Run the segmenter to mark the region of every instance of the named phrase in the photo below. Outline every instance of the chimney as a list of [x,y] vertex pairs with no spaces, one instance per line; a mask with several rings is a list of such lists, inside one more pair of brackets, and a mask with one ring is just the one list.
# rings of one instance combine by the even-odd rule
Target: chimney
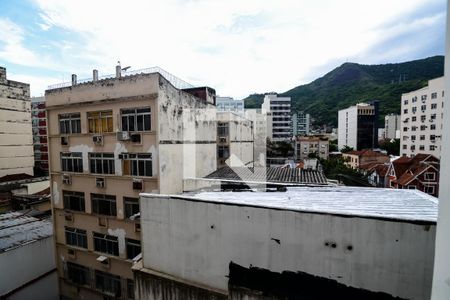
[[121,76],[121,67],[122,66],[118,65],[116,67],[116,78],[120,78]]
[[77,83],[77,75],[76,74],[72,74],[72,86],[75,86]]
[[97,82],[98,80],[98,70],[94,69],[93,72],[93,82]]

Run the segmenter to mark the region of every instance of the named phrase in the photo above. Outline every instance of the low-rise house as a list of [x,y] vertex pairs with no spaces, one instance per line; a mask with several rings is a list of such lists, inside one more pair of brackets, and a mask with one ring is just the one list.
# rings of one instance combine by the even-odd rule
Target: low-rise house
[[439,159],[432,155],[428,154],[418,154],[413,157],[409,157],[403,156],[393,161],[390,165],[388,173],[389,179],[389,186],[393,188],[402,189],[416,189],[433,196],[438,197],[439,185],[439,174],[440,164]]
[[378,163],[376,164],[389,162],[389,156],[385,154],[371,150],[362,150],[358,151],[351,151],[346,153],[342,153],[342,158],[346,161],[346,165],[352,168],[357,169],[364,165],[371,163],[371,164]]
[[[371,164],[364,166],[360,167],[360,169],[363,169],[365,174],[367,175],[368,182],[372,185],[376,187],[388,187],[388,179],[387,172],[389,168],[389,164],[385,163],[386,164],[382,164],[374,163],[376,164]],[[368,167],[367,169],[364,167]]]

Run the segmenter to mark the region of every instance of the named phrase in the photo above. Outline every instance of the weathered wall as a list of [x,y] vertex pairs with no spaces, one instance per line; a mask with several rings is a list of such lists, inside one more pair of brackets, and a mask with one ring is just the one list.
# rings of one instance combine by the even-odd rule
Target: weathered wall
[[215,121],[216,111],[215,106],[207,103],[185,92],[179,90],[175,88],[163,78],[160,77],[158,104],[158,113],[159,117],[158,132],[159,151],[160,193],[166,194],[179,193],[183,192],[183,178],[202,177],[212,172],[216,169],[216,142],[217,126]]
[[306,213],[193,201],[148,195],[141,195],[143,262],[144,267],[214,288],[227,290],[229,266],[231,261],[246,267],[253,266],[267,269],[274,272],[291,271],[295,272],[299,271],[318,276],[333,279],[340,283],[361,289],[387,293],[394,296],[413,299],[428,299],[430,294],[434,249],[435,226],[355,217],[343,217],[331,215]]
[[[2,269],[0,273],[0,297],[4,294],[20,287],[37,278],[42,275],[55,269],[55,262],[53,236],[50,236],[19,247],[17,248],[0,254],[0,265]],[[56,280],[52,280],[50,285],[45,284],[41,285],[40,284],[28,286],[22,291],[27,290],[32,294],[37,295],[53,295],[57,293],[58,287]],[[45,279],[45,277],[37,281],[39,282]]]
[[30,95],[30,88],[29,84],[8,80],[6,78],[6,69],[0,67],[0,177],[11,174],[25,173],[33,175],[34,158],[33,154],[31,116]]

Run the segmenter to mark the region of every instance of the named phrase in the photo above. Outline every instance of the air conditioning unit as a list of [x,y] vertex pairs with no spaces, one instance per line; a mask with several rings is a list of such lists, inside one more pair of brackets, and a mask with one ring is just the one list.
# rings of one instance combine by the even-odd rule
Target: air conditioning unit
[[102,264],[102,265],[109,266],[110,262],[109,258],[105,256],[101,255],[103,256],[99,256],[96,260]]
[[103,145],[103,136],[101,135],[95,135],[91,138],[93,139],[93,143],[96,145]]
[[141,179],[133,179],[133,183],[132,184],[133,190],[138,190],[142,191],[143,189],[143,180]]
[[105,186],[105,179],[103,178],[96,178],[96,187],[99,188],[104,188]]
[[126,141],[130,139],[130,135],[129,132],[125,131],[120,131],[116,133],[116,136],[117,140],[122,141]]
[[71,180],[71,176],[68,174],[63,174],[62,177],[62,183],[66,185],[71,185],[72,181]]
[[61,145],[64,146],[68,146],[69,144],[69,137],[67,136],[61,136]]
[[134,133],[130,135],[130,138],[131,142],[135,143],[139,143],[140,145],[142,138],[142,134],[140,133]]
[[73,222],[73,214],[71,213],[65,213],[64,217],[65,221],[69,222]]

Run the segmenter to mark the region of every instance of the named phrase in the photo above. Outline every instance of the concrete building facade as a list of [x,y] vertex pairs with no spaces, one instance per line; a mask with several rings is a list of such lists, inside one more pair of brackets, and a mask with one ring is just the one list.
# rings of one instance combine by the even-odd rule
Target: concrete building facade
[[400,131],[401,115],[390,114],[385,116],[385,120],[384,137],[386,139],[392,139],[401,138],[398,135]]
[[35,166],[34,164],[35,173],[41,175],[48,175],[48,154],[47,131],[45,101],[45,97],[32,97],[31,100],[32,129],[33,135],[33,144],[34,156]]
[[292,119],[293,133],[294,136],[301,135],[309,135],[310,133],[311,120],[309,114],[302,112],[298,113],[296,113],[292,115]]
[[0,177],[8,175],[21,173],[33,175],[34,160],[31,115],[30,90],[29,84],[6,79],[6,68],[0,67],[0,128],[2,129],[0,133]]
[[175,87],[177,81],[170,81],[153,69],[124,74],[119,67],[115,77],[99,80],[95,70],[91,81],[78,84],[75,74],[70,86],[58,87],[46,91],[50,163],[50,176],[56,246],[57,265],[61,295],[70,298],[102,299],[109,297],[124,299],[133,298],[134,289],[131,268],[133,260],[141,252],[138,196],[142,192],[178,194],[183,191],[183,177],[202,177],[216,170],[216,150],[217,128],[214,90],[209,88],[190,88],[185,90]]
[[320,158],[324,159],[328,159],[329,153],[329,141],[327,137],[319,136],[297,136],[295,142],[295,159],[307,159],[311,154],[315,155]]
[[231,97],[221,97],[217,96],[216,99],[217,112],[232,112],[242,116],[244,115],[244,101],[242,100],[236,100]]
[[361,103],[339,111],[338,114],[338,147],[340,151],[345,146],[351,147],[355,150],[372,149],[378,147],[378,102],[374,101],[372,104]]
[[268,94],[264,96],[264,101],[262,105],[262,110],[263,114],[270,115],[271,126],[271,132],[269,137],[273,142],[286,141],[291,141],[292,137],[292,126],[291,103],[291,97],[280,97],[275,94]]
[[267,154],[267,140],[271,132],[271,117],[266,114],[263,114],[261,109],[245,109],[245,117],[250,120],[253,124],[253,128],[254,154],[254,165],[262,167],[266,166]]
[[440,158],[441,154],[441,146],[445,98],[444,91],[444,77],[429,80],[427,86],[421,89],[404,94],[402,94],[401,101],[401,114],[400,155],[413,156],[419,153],[430,154]]

